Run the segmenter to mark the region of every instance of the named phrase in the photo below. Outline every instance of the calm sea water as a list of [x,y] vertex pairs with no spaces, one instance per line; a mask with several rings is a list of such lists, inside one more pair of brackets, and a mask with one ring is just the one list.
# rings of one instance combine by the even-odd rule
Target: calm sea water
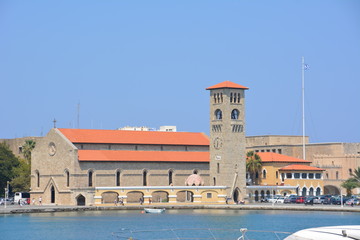
[[[211,237],[211,233],[220,239],[236,239],[240,236],[239,229],[244,228],[251,230],[260,230],[294,232],[306,228],[325,226],[346,225],[360,225],[360,213],[310,212],[276,211],[220,210],[168,210],[163,214],[144,214],[139,211],[108,211],[78,212],[7,215],[0,216],[0,239],[24,239],[28,240],[53,239],[127,239],[132,236],[136,239],[174,239],[176,235],[180,237],[195,237],[202,238]],[[248,237],[252,239],[278,239],[273,233],[247,232]],[[210,233],[206,230],[199,229],[209,228],[213,229]],[[279,234],[280,240],[288,235]],[[162,229],[177,229],[172,231]],[[189,228],[193,230],[179,230]]]

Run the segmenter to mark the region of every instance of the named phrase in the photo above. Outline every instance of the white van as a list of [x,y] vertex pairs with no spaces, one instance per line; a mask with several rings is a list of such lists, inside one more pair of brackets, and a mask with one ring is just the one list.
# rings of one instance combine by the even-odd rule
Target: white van
[[20,204],[20,202],[23,203],[29,204],[30,202],[30,193],[26,192],[16,192],[14,198],[14,202]]

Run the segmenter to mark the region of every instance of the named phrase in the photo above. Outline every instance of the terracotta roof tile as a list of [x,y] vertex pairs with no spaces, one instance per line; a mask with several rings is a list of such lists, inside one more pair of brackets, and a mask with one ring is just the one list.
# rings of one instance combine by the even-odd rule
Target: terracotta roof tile
[[224,81],[224,82],[214,85],[210,87],[206,88],[206,90],[218,89],[223,88],[227,88],[244,89],[246,90],[250,88],[248,88],[244,86],[234,83],[230,81]]
[[209,163],[209,152],[189,152],[167,151],[126,151],[104,150],[78,150],[78,155],[79,161],[100,161],[98,162],[106,161],[110,161],[131,162],[135,161],[140,162],[200,162]]
[[297,163],[310,163],[310,161],[305,160],[292,157],[284,155],[271,152],[258,152],[257,154],[259,155],[263,163],[264,162],[287,162],[292,163],[290,162]]
[[205,146],[209,146],[209,139],[205,134],[201,133],[179,132],[171,132],[149,131],[138,131],[116,130],[105,130],[83,129],[67,129],[59,128],[58,130],[67,138],[74,143],[90,143],[123,144],[135,144],[166,145],[182,145]]
[[284,167],[278,170],[287,171],[301,170],[304,171],[326,171],[323,169],[319,168],[306,165],[294,164],[290,165]]

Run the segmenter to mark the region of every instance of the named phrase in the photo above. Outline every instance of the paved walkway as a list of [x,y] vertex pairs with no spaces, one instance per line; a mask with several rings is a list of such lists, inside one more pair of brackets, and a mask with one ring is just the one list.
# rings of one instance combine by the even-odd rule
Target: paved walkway
[[356,206],[352,207],[351,206],[329,205],[320,205],[306,206],[303,204],[274,204],[274,205],[267,203],[251,203],[253,204],[239,205],[232,204],[224,205],[193,205],[189,204],[185,205],[136,205],[114,206],[67,206],[45,205],[40,206],[38,205],[27,205],[23,206],[15,205],[9,205],[5,208],[4,206],[0,206],[0,214],[34,213],[62,212],[77,211],[92,211],[115,210],[140,210],[146,207],[150,207],[172,209],[228,209],[251,210],[277,210],[300,211],[328,211],[351,212],[356,212],[360,213],[360,206]]

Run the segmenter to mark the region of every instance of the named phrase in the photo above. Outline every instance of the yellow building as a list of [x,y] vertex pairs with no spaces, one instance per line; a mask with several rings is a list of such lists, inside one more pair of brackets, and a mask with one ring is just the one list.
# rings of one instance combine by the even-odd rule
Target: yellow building
[[257,172],[254,177],[254,179],[247,179],[248,184],[247,188],[249,196],[249,201],[253,200],[257,201],[266,197],[270,197],[274,195],[281,195],[285,196],[290,194],[294,194],[304,196],[317,196],[323,194],[324,185],[323,182],[323,169],[310,166],[311,162],[306,160],[296,158],[271,152],[259,152],[258,154],[262,161],[262,167],[261,172]]

